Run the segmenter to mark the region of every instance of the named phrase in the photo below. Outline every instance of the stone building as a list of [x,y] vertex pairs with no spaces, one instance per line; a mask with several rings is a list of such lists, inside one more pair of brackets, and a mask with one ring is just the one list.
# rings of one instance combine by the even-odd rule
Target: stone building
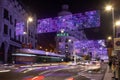
[[[62,29],[59,31],[58,31],[55,39],[56,41],[56,51],[57,53],[66,55],[66,58],[70,58],[69,59],[73,57],[75,52],[75,47],[74,42],[81,40],[86,40],[87,39],[85,34],[83,30],[79,31],[78,29],[74,28],[74,26],[70,27],[72,26],[70,24],[67,28],[68,29]],[[71,15],[72,17],[72,13],[68,10],[69,8],[69,6],[65,4],[65,5],[62,6],[62,12],[61,10],[58,14],[58,16],[64,16]],[[64,26],[66,27],[66,25]]]
[[[36,15],[30,15],[29,12],[30,11],[27,11],[24,7],[21,2],[19,2],[16,0],[0,0],[0,63],[11,63],[12,61],[12,53],[18,48],[22,48],[22,46],[24,46],[28,43],[30,44],[31,48],[35,48],[36,47],[36,43],[37,41],[35,36],[36,34]],[[26,23],[28,22],[27,19],[28,21],[28,16],[31,16],[33,17],[34,21],[30,23]],[[29,33],[25,35],[24,32],[28,31],[27,32]]]

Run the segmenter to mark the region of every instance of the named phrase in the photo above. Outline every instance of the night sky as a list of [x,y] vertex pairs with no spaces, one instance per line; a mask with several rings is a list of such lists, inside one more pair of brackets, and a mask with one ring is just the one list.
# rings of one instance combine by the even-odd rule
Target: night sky
[[[31,10],[31,12],[36,13],[39,19],[47,18],[52,17],[56,17],[57,15],[61,10],[61,6],[64,4],[68,4],[69,6],[69,11],[73,13],[73,14],[75,13],[79,13],[92,10],[104,10],[104,6],[108,3],[112,3],[115,8],[115,12],[116,11],[119,9],[120,12],[120,5],[119,7],[120,0],[18,0],[21,1],[26,7],[26,8]],[[41,40],[39,40],[39,44],[45,47],[46,48],[53,48],[55,47],[55,43],[54,36],[55,38],[55,33],[47,33],[45,34],[39,34],[39,37],[41,37]],[[104,27],[103,29],[103,27],[111,25],[111,24],[108,25],[102,25],[101,28],[95,29],[85,30],[87,34],[91,34],[88,36],[90,39],[94,39],[99,37],[99,39],[101,35],[103,37],[105,33],[103,32],[106,31]],[[109,18],[105,18],[107,19],[102,19],[102,22],[103,24],[107,22],[103,22],[109,20]],[[93,35],[93,34],[97,34],[98,35]],[[110,33],[111,34],[109,31],[108,34],[106,36]],[[99,33],[102,32],[104,33]],[[91,33],[92,32],[94,33]],[[45,43],[47,44],[44,44]]]
[[69,11],[71,11],[73,13],[78,13],[82,11],[86,11],[100,8],[100,5],[104,2],[101,2],[106,0],[35,0],[37,1],[33,0],[19,0],[22,2],[28,7],[29,7],[29,9],[33,10],[31,11],[37,13],[38,17],[41,18],[56,17],[59,11],[60,13],[61,9],[61,6],[64,4],[68,4],[69,6]]

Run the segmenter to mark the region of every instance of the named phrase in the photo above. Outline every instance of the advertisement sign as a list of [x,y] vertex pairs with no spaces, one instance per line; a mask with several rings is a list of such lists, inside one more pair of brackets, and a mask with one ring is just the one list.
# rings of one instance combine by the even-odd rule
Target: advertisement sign
[[114,38],[114,50],[120,50],[120,38]]

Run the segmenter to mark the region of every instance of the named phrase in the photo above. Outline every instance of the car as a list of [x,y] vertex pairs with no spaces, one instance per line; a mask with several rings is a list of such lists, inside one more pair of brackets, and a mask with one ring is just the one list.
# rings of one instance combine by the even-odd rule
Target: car
[[93,70],[100,69],[101,68],[101,64],[100,61],[90,61],[90,63],[86,64],[86,69],[89,70]]

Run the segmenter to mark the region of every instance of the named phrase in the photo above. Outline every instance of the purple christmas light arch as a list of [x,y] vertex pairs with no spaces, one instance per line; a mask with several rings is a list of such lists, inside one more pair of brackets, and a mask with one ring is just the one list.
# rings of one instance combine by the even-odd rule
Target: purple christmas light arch
[[107,59],[108,58],[107,49],[105,44],[105,40],[80,40],[82,41],[78,41],[74,42],[74,47],[77,52],[76,53],[80,55],[87,55],[88,53],[92,53],[93,57],[98,57],[98,56],[102,58],[106,58]]
[[52,18],[40,19],[38,20],[37,25],[37,32],[40,33],[55,32],[56,32],[62,29],[69,30],[73,30],[86,28],[99,27],[100,27],[100,11],[96,10],[92,11],[90,11],[83,13],[79,13],[71,15],[61,16]]

